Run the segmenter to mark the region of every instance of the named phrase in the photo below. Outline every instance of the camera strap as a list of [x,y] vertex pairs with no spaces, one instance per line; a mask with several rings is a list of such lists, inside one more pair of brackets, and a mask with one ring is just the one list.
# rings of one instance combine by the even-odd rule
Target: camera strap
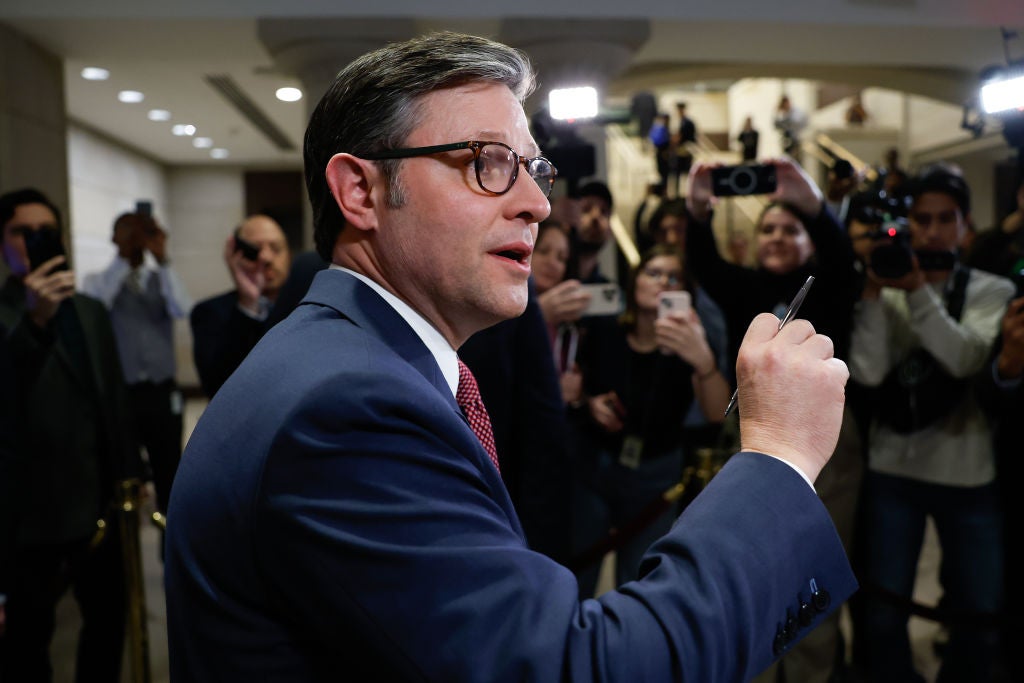
[[[952,377],[925,348],[918,347],[911,350],[909,354],[887,374],[877,395],[876,412],[879,421],[899,433],[909,433],[923,428],[952,413],[963,400],[966,394],[967,380]],[[970,268],[958,266],[949,280],[945,291],[947,312],[955,320],[960,321],[965,303],[967,285],[970,277]]]
[[953,319],[959,321],[962,315],[963,309],[965,302],[967,285],[970,274],[970,268],[958,264],[951,278],[947,287],[947,311]]

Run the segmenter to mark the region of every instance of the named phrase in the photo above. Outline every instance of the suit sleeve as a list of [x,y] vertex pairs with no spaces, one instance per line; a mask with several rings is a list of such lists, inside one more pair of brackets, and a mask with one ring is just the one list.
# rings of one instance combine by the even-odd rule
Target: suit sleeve
[[[856,585],[830,518],[811,488],[788,465],[757,453],[733,456],[665,538],[654,545],[643,563],[643,577],[595,600],[578,602],[576,580],[569,570],[525,547],[480,469],[479,445],[456,411],[377,368],[343,389],[326,385],[309,397],[274,443],[257,502],[255,559],[280,610],[322,648],[333,647],[337,633],[354,634],[381,665],[380,679],[448,681],[745,681],[755,675],[850,595]],[[828,591],[831,607],[814,612],[808,626],[788,632],[783,626],[811,601],[813,587]]]

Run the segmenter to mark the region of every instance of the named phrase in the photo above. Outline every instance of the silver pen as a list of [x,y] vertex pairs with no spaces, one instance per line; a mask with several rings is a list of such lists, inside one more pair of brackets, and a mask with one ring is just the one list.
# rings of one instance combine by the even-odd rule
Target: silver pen
[[[809,290],[815,279],[813,275],[808,277],[804,284],[793,299],[779,323],[778,329],[780,330],[795,317]],[[738,386],[731,397],[724,414],[724,417],[728,417],[737,402],[738,394]]]

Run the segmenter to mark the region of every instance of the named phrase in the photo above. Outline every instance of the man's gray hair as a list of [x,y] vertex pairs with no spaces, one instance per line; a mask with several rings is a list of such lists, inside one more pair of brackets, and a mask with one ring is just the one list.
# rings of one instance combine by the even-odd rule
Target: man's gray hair
[[[345,223],[326,182],[325,169],[333,154],[345,152],[358,157],[383,150],[402,147],[421,119],[420,98],[433,91],[475,82],[488,82],[506,85],[522,104],[535,86],[534,73],[527,57],[516,49],[484,38],[449,32],[442,32],[388,45],[358,58],[340,72],[313,112],[305,135],[304,159],[307,188],[313,210],[314,232],[317,250],[322,258],[331,262],[334,245]],[[388,189],[388,201],[391,206],[400,206],[404,200],[397,178],[400,160],[378,160]]]

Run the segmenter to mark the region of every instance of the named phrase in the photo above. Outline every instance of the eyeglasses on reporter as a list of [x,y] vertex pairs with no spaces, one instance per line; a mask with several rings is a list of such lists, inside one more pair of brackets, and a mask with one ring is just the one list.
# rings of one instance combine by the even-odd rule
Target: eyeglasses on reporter
[[664,270],[650,266],[646,266],[640,270],[644,275],[653,280],[660,280],[665,277],[668,286],[675,286],[682,283],[682,273],[676,271]]
[[520,166],[524,167],[546,197],[550,196],[554,181],[557,176],[557,170],[551,162],[542,156],[530,158],[522,157],[507,144],[495,141],[477,141],[473,140],[439,145],[384,150],[360,156],[368,160],[398,159],[425,156],[464,149],[472,151],[476,178],[481,190],[493,195],[503,195],[511,189],[517,179]]

